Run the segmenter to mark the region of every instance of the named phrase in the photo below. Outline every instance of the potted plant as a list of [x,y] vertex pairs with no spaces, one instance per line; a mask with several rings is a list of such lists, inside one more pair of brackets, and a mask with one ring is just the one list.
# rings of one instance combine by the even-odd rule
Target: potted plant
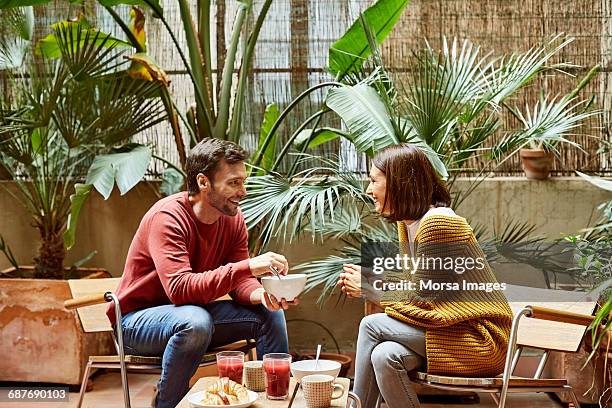
[[544,180],[548,178],[553,164],[554,156],[559,157],[559,145],[564,144],[582,150],[581,145],[570,139],[587,119],[600,113],[589,109],[593,100],[576,101],[577,94],[592,80],[599,70],[599,66],[594,66],[574,90],[564,97],[548,99],[543,95],[530,111],[527,105],[525,114],[518,110],[509,110],[524,125],[522,129],[505,137],[500,144],[506,148],[514,147],[518,150],[524,172],[528,179],[537,180]]
[[[9,84],[0,101],[0,155],[3,166],[13,174],[14,182],[2,186],[26,207],[31,216],[31,222],[40,234],[40,245],[32,267],[24,267],[17,262],[6,242],[9,232],[0,241],[0,249],[8,256],[13,268],[2,273],[0,281],[0,320],[4,322],[0,342],[7,346],[0,349],[0,380],[48,382],[79,384],[88,354],[101,354],[112,351],[108,336],[99,334],[85,336],[75,313],[64,309],[63,301],[71,297],[68,283],[62,279],[90,274],[91,270],[80,271],[76,268],[64,268],[65,253],[74,243],[78,214],[88,194],[94,187],[107,198],[116,182],[122,194],[141,180],[152,156],[148,147],[129,143],[133,135],[164,120],[165,112],[159,97],[161,83],[135,78],[133,71],[141,68],[122,56],[130,48],[121,41],[92,27],[85,20],[59,22],[53,26],[53,32],[39,43],[34,54],[30,43],[23,41],[0,41],[1,55],[21,56],[4,65]],[[26,32],[32,32],[32,12],[30,8],[3,10],[2,15],[21,25]]]
[[[612,325],[612,234],[612,201],[608,201],[597,206],[602,215],[594,225],[581,231],[580,235],[567,236],[565,240],[573,254],[573,266],[569,271],[577,286],[589,291],[591,295],[599,298],[599,307],[594,321],[588,329],[581,349],[576,353],[555,353],[551,354],[547,367],[554,378],[566,378],[576,393],[581,403],[594,404],[604,407],[611,402],[612,372],[609,360],[612,356],[610,337]],[[612,181],[576,172],[580,177],[599,188],[612,192]],[[558,395],[562,401],[567,402],[564,395]]]

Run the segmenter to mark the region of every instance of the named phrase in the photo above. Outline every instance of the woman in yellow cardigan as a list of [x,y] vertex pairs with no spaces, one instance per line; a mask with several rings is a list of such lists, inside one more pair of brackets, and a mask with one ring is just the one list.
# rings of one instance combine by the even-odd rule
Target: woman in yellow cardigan
[[[466,273],[455,270],[440,280],[440,269],[414,267],[411,273],[404,273],[417,289],[403,292],[385,292],[380,303],[386,312],[367,316],[361,322],[358,335],[354,392],[360,397],[365,408],[373,408],[380,394],[390,408],[419,408],[418,399],[409,379],[408,372],[419,369],[434,374],[468,376],[494,376],[502,372],[512,319],[512,313],[501,291],[462,290],[465,280],[476,289],[479,283],[497,284],[471,229],[465,219],[458,216],[449,208],[450,196],[446,187],[423,152],[413,145],[401,144],[386,148],[374,156],[367,193],[374,201],[376,211],[389,220],[397,222],[400,249],[415,259],[440,256],[452,249],[454,257],[462,256],[483,259],[482,268],[473,267]],[[351,297],[362,297],[361,266],[346,264],[338,282],[344,293]],[[420,281],[429,281],[448,283],[461,289],[435,290],[429,287],[419,291]]]

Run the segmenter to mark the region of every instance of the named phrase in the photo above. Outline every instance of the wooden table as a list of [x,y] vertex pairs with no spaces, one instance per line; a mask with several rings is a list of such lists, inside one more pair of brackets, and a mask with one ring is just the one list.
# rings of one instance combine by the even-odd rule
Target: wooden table
[[[288,406],[289,400],[296,384],[295,378],[291,377],[289,392],[290,394],[286,400],[268,400],[266,397],[265,392],[258,393],[259,397],[257,401],[250,406],[253,408],[285,408]],[[217,381],[218,377],[205,377],[198,380],[177,406],[177,408],[190,408],[190,405],[188,401],[188,396],[196,392],[203,391],[208,388],[211,384]],[[343,396],[331,402],[331,407],[346,407],[347,403],[350,381],[348,378],[338,377],[336,383],[341,384],[345,389]],[[306,408],[306,402],[305,402],[302,390],[300,389],[297,394],[292,406],[292,408]]]

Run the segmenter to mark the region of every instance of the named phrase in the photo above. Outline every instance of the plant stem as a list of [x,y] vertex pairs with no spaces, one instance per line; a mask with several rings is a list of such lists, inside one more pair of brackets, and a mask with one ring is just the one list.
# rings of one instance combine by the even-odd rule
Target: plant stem
[[267,15],[272,2],[272,0],[266,0],[262,7],[253,30],[248,39],[246,49],[242,58],[242,65],[240,69],[238,81],[238,87],[236,92],[233,113],[231,118],[230,131],[230,140],[238,141],[244,106],[244,95],[247,77],[251,68],[252,58],[262,25]]
[[201,94],[205,105],[198,104],[198,111],[205,113],[207,117],[201,119],[206,121],[212,117],[212,108],[208,103],[208,89],[206,85],[205,75],[203,67],[204,63],[200,49],[199,38],[196,34],[194,23],[189,8],[189,3],[185,0],[179,0],[180,13],[186,40],[193,76],[193,82],[196,93]]
[[[174,33],[171,28],[166,19],[161,15],[156,12],[154,7],[151,5],[150,0],[144,0],[154,11],[155,14],[160,20],[168,32],[184,65],[185,69],[186,70],[194,85],[195,95],[197,102],[202,106],[207,106],[204,96],[201,93],[199,88],[196,84],[194,76],[189,64]],[[211,130],[212,126],[212,120],[208,111],[204,109],[204,118],[207,123],[205,123]]]
[[187,177],[186,173],[182,169],[178,167],[174,164],[167,160],[157,155],[153,154],[152,153],[152,157],[161,161],[167,165],[169,165],[167,166],[174,169],[177,171],[185,178]]
[[222,83],[221,96],[219,100],[218,113],[216,122],[213,128],[213,136],[221,139],[225,139],[228,128],[230,104],[231,104],[231,94],[233,79],[233,72],[240,36],[249,8],[240,2],[238,9],[230,42],[222,74]]
[[306,90],[292,101],[281,113],[271,128],[259,151],[252,164],[256,166],[251,168],[250,177],[256,172],[254,167],[259,167],[265,151],[271,141],[274,134],[277,130],[284,119],[300,101],[314,91],[321,88],[331,86],[343,86],[343,84],[333,81],[318,84]]
[[[310,140],[313,136],[323,114],[329,111],[329,109],[323,109],[318,111],[314,114],[310,116],[307,120],[302,123],[289,139],[278,156],[276,161],[272,167],[271,171],[275,171],[283,158],[287,153],[289,149],[293,144],[298,135],[299,135],[312,120],[317,119],[316,123],[313,127],[312,132],[309,138],[300,150],[300,153],[304,153],[309,144]],[[293,175],[297,166],[298,161],[296,159],[292,164],[287,176],[290,179]]]

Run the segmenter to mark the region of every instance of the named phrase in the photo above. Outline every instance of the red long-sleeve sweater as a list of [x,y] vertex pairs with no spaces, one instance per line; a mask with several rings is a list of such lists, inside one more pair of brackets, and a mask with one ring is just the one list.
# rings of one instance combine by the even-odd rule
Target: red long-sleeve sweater
[[[198,221],[189,202],[187,192],[181,192],[158,201],[144,216],[130,246],[122,278],[116,291],[123,315],[140,309],[167,304],[205,304],[228,293],[237,303],[250,304],[250,293],[262,285],[250,274],[247,234],[244,218],[241,212],[234,216],[222,215],[214,224],[205,224]],[[106,314],[113,325],[115,321],[113,304],[109,303]]]

